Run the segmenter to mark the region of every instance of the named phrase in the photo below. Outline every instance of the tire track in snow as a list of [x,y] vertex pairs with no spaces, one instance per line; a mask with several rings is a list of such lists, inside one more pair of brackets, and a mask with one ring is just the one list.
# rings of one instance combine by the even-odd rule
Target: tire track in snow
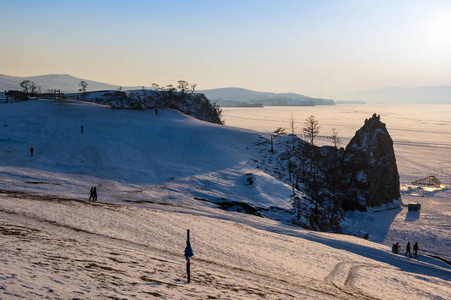
[[355,286],[355,279],[359,269],[364,268],[378,268],[397,269],[393,268],[385,267],[378,265],[352,261],[339,262],[341,263],[336,264],[331,273],[324,278],[324,281],[334,286],[339,289],[343,292],[349,295],[362,299],[370,299],[368,300],[381,299],[365,294],[357,288]]
[[[324,284],[315,280],[305,280],[304,283],[298,282],[291,282],[285,279],[274,277],[269,274],[257,272],[240,267],[233,266],[207,259],[196,258],[196,262],[200,264],[196,267],[208,272],[214,271],[217,274],[225,274],[230,277],[237,277],[242,279],[245,287],[247,282],[259,287],[261,291],[271,292],[272,295],[277,294],[289,297],[306,297],[301,291],[306,291],[320,295],[322,297],[338,299],[348,299],[352,298],[359,299],[371,299],[362,294],[354,293],[350,293],[345,289],[343,290],[340,286]],[[110,236],[90,231],[25,213],[15,212],[0,208],[0,212],[8,214],[18,215],[26,219],[30,219],[45,224],[63,229],[68,230],[82,236],[95,236],[101,239],[103,243],[130,250],[143,253],[155,260],[163,260],[155,254],[161,254],[166,262],[172,264],[179,264],[182,256],[179,252],[165,250],[128,240]],[[0,193],[26,200],[43,201],[68,204],[69,205],[88,205],[103,206],[107,209],[113,209],[123,207],[124,205],[63,198],[52,196],[29,194],[22,192],[0,191]],[[152,251],[155,255],[151,255]],[[220,282],[220,278],[216,281]]]

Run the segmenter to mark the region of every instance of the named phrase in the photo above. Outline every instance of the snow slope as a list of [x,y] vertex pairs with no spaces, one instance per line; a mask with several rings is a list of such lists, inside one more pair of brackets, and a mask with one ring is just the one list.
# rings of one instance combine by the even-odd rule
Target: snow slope
[[[240,129],[235,129],[200,121],[171,110],[159,110],[158,115],[148,110],[120,110],[94,104],[74,101],[59,102],[42,100],[23,103],[4,104],[0,113],[0,120],[5,126],[0,126],[1,140],[0,154],[3,160],[0,171],[2,178],[1,189],[45,193],[79,199],[88,199],[90,186],[96,185],[102,199],[108,201],[124,200],[133,201],[147,200],[168,203],[210,205],[208,201],[200,201],[193,198],[215,201],[232,201],[249,202],[267,208],[274,206],[290,210],[291,188],[253,167],[250,159],[255,153],[253,145],[260,137],[258,133]],[[257,178],[255,185],[245,186],[246,173],[253,173]],[[30,157],[29,147],[34,147],[34,157]]]
[[[304,120],[313,114],[319,122],[321,135],[330,135],[333,127],[337,129],[341,142],[340,146],[345,147],[358,129],[364,124],[364,120],[376,113],[381,116],[381,121],[386,124],[388,131],[394,142],[395,153],[402,189],[413,181],[421,179],[429,175],[436,175],[448,188],[435,192],[426,192],[423,198],[402,193],[402,200],[405,205],[400,209],[371,213],[350,212],[345,232],[363,237],[368,232],[370,240],[390,246],[398,241],[404,249],[408,241],[418,241],[422,252],[443,257],[451,261],[451,122],[451,105],[347,105],[345,106],[295,107],[277,108],[273,107],[257,108],[224,108],[224,116],[226,124],[268,133],[279,127],[289,128],[289,118],[292,113],[295,119],[296,132],[301,132]],[[419,202],[422,206],[421,212],[408,212],[406,204]],[[320,145],[332,145],[332,140],[325,138],[318,138],[316,142]]]
[[[252,158],[261,154],[254,147],[260,136],[257,132],[205,123],[169,110],[159,111],[158,117],[152,111],[116,110],[88,103],[46,101],[0,104],[0,299],[70,299],[75,298],[88,299],[111,298],[138,299],[160,298],[167,299],[300,299],[304,298],[339,299],[450,299],[451,268],[443,263],[425,256],[413,259],[391,253],[389,246],[350,236],[313,232],[290,226],[276,220],[217,209],[214,201],[223,198],[267,207],[276,206],[289,209],[291,189],[253,166]],[[191,229],[191,243],[195,255],[192,260],[192,284],[186,284],[184,251],[187,228]],[[99,202],[87,202],[89,187],[98,186]],[[256,177],[255,185],[245,186],[245,173],[253,173]],[[28,148],[35,148],[34,156],[30,157]]]

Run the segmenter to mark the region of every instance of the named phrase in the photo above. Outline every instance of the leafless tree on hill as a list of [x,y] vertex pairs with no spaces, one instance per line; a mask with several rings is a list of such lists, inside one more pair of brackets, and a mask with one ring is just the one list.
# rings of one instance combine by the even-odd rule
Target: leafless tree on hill
[[21,82],[20,85],[23,89],[23,92],[26,93],[27,96],[30,88],[30,80],[25,80]]
[[341,143],[341,139],[338,136],[338,130],[337,132],[336,128],[333,128],[332,130],[332,134],[330,138],[332,139],[333,143],[335,148],[337,148],[340,143]]
[[309,138],[311,146],[312,145],[314,145],[314,139],[318,136],[319,132],[319,127],[320,129],[319,123],[312,114],[311,116],[307,118],[304,124],[303,131],[304,134]]

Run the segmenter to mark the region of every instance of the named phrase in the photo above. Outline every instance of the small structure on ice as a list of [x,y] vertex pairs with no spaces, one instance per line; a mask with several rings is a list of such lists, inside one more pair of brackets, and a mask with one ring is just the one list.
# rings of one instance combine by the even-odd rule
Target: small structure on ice
[[441,182],[433,175],[429,175],[428,177],[415,181],[412,182],[412,184],[416,185],[431,186],[441,187]]
[[420,211],[421,207],[421,204],[417,203],[416,204],[414,203],[409,203],[408,206],[408,210],[411,211]]

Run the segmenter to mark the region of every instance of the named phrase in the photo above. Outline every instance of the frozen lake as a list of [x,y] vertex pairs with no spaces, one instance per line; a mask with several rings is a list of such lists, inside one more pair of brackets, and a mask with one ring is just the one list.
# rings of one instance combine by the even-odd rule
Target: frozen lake
[[[357,219],[365,224],[361,227],[370,233],[370,240],[390,245],[398,240],[403,246],[409,241],[419,241],[420,247],[428,253],[440,255],[451,259],[451,193],[449,187],[451,183],[451,105],[337,105],[335,106],[295,107],[233,108],[223,108],[223,114],[227,126],[234,126],[269,133],[280,127],[289,128],[289,120],[292,112],[296,123],[297,133],[301,133],[305,119],[311,115],[315,116],[321,126],[319,135],[331,135],[332,128],[336,128],[342,141],[340,146],[345,147],[355,133],[373,113],[380,114],[382,122],[386,124],[388,131],[393,139],[400,178],[401,188],[415,180],[421,179],[429,175],[434,175],[449,188],[435,193],[427,193],[422,197],[403,194],[402,199],[404,203],[418,202],[422,204],[421,212],[408,212],[406,207],[396,210],[364,215]],[[324,139],[318,139],[318,145],[332,144],[330,140]]]

